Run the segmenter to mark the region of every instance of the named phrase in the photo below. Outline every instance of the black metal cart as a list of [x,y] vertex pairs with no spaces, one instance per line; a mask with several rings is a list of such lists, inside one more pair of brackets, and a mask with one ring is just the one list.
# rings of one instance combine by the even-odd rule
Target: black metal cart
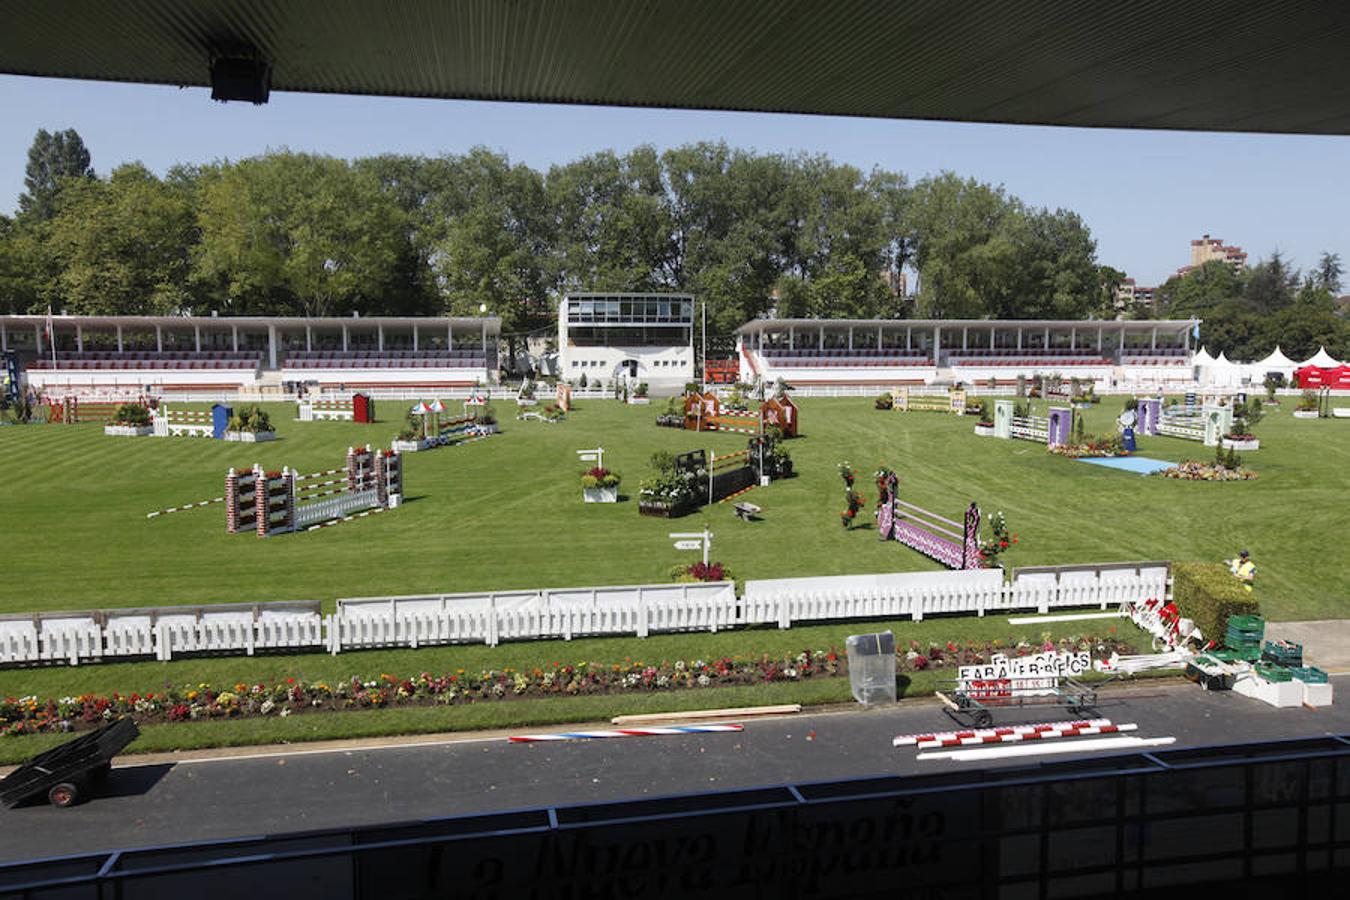
[[36,756],[0,781],[0,803],[7,808],[44,795],[51,804],[58,807],[71,807],[89,794],[109,774],[112,758],[139,736],[139,730],[131,718],[122,718],[91,732],[87,733]]
[[1091,685],[1066,677],[1061,677],[1048,684],[1046,678],[1007,679],[996,688],[985,685],[973,689],[958,682],[946,692],[935,692],[937,697],[945,704],[948,714],[964,724],[976,727],[986,727],[993,724],[994,710],[1054,707],[1066,709],[1071,715],[1084,715],[1095,711],[1098,703],[1097,685]]

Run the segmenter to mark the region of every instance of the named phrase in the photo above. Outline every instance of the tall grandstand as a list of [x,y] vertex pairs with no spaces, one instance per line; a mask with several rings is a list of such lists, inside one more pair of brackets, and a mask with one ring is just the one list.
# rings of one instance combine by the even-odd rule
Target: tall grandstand
[[1086,321],[1080,320],[867,320],[767,319],[750,322],[736,329],[738,362],[742,381],[783,379],[795,386],[919,386],[941,381],[1014,384],[1018,377],[1054,372],[1100,382],[1193,382],[1191,335],[1199,320]]
[[472,318],[386,317],[362,318],[222,317],[0,316],[0,349],[15,351],[33,390],[70,392],[131,391],[164,395],[206,391],[285,392],[299,384],[313,390],[427,390],[465,388],[496,381],[501,320],[494,317]]

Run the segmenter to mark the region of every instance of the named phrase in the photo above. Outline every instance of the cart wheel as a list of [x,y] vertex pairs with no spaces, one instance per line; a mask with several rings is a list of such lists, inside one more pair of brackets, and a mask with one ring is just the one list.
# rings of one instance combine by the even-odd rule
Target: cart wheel
[[987,727],[992,724],[993,720],[992,714],[987,710],[981,710],[974,714],[974,724],[978,727]]
[[62,808],[70,807],[76,803],[79,797],[79,792],[75,784],[67,782],[57,784],[50,788],[48,795],[49,802],[54,806]]

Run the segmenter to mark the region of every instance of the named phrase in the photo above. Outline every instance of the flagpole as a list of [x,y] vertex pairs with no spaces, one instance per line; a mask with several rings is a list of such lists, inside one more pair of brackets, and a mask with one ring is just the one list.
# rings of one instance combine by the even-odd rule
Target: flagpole
[[56,367],[56,356],[54,334],[54,328],[51,305],[49,305],[47,312],[47,335],[49,343],[49,348],[51,356],[52,368],[55,372]]

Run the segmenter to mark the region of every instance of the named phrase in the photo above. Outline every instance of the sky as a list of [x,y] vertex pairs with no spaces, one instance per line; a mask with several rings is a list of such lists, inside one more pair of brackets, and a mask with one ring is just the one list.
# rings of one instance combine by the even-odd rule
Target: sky
[[876,167],[904,173],[912,180],[945,170],[999,185],[1032,205],[1075,210],[1084,218],[1098,244],[1098,262],[1120,268],[1142,285],[1157,285],[1189,260],[1189,241],[1208,234],[1244,248],[1255,261],[1277,251],[1298,268],[1313,267],[1323,252],[1338,253],[1350,268],[1350,138],[985,125],[774,114],[709,112],[275,93],[267,105],[212,103],[207,90],[0,75],[0,212],[12,213],[22,190],[27,151],[37,130],[75,128],[83,138],[99,175],[124,162],[138,160],[160,175],[171,165],[247,157],[280,147],[350,158],[389,152],[415,154],[460,153],[481,144],[541,170],[606,148],[621,152],[645,143],[660,149],[698,141],[719,141],[754,151],[819,153],[866,170]]

